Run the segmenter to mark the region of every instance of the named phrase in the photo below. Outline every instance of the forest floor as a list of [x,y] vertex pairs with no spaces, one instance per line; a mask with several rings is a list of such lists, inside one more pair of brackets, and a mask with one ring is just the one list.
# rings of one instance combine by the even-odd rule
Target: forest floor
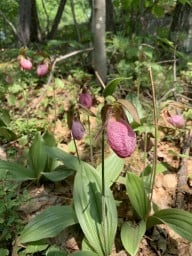
[[[161,209],[173,207],[179,207],[192,213],[192,184],[191,180],[192,174],[192,158],[190,150],[190,145],[185,144],[191,139],[191,132],[174,130],[172,126],[166,122],[164,113],[167,111],[164,108],[159,123],[160,135],[157,152],[159,162],[165,164],[166,170],[156,176],[153,198],[154,203]],[[19,106],[22,95],[14,108],[14,112],[16,116],[31,116],[40,120],[40,114],[44,119],[46,115],[46,129],[51,129],[55,136],[58,142],[58,147],[75,155],[74,147],[70,143],[71,139],[70,132],[66,124],[66,118],[61,117],[57,110],[62,107],[64,113],[68,110],[71,97],[71,91],[70,86],[67,86],[67,81],[64,81],[65,89],[61,88],[51,89],[47,91],[46,99],[55,101],[53,105],[44,105],[43,103],[37,108],[37,100],[40,95],[41,89],[29,90],[27,99],[25,103],[27,107],[27,114],[23,113]],[[26,185],[30,195],[30,208],[28,203],[22,205],[20,209],[22,218],[26,223],[34,216],[50,205],[63,204],[61,205],[71,204],[72,200],[73,181],[73,177],[70,177],[65,180],[56,184],[50,183],[44,184],[37,186],[31,183]],[[184,240],[163,224],[151,230],[151,233],[146,235],[141,242],[137,256],[152,256],[167,255],[192,256],[192,243]],[[149,138],[152,145],[148,151],[147,160],[145,160],[142,145],[142,137],[138,136],[137,148],[132,156],[126,159],[124,173],[128,170],[139,174],[144,168],[146,164],[152,161],[153,155],[153,137]],[[61,247],[67,249],[70,253],[80,249],[82,239],[82,235],[80,231],[71,227],[67,229],[54,239],[50,239],[50,243],[55,243]],[[128,219],[129,215],[129,203],[125,194],[125,190],[124,185],[120,184],[117,179],[117,184],[113,186],[115,197],[122,202],[118,208],[119,221]],[[96,134],[98,130],[98,108],[99,104],[102,104],[102,98],[96,96],[96,105],[92,107],[91,111],[96,114],[96,117],[90,117],[91,130]],[[85,140],[76,142],[81,160],[89,161],[89,148]],[[123,256],[128,255],[125,251],[120,241],[120,236],[117,235],[116,242],[112,255]],[[20,161],[24,158],[23,153],[23,148],[16,142],[10,146],[16,149],[16,158]],[[94,146],[94,161],[99,162],[101,158],[101,147],[98,141]],[[86,127],[87,117],[83,115],[83,121]],[[173,139],[166,139],[169,132]],[[106,155],[110,152],[106,146]],[[181,157],[181,154],[185,154],[189,157]],[[183,177],[184,183],[180,182]]]

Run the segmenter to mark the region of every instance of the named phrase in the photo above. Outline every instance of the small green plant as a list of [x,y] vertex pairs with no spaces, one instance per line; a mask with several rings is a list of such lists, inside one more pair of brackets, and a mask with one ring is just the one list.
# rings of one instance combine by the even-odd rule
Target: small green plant
[[0,112],[0,138],[5,140],[6,141],[10,141],[16,139],[16,134],[12,131],[11,126],[11,121],[9,113],[7,110],[3,110],[3,108]]
[[20,219],[19,212],[19,206],[23,203],[26,198],[26,197],[19,193],[18,187],[18,183],[16,182],[11,182],[6,180],[6,178],[2,178],[0,182],[0,202],[1,200],[0,209],[0,249],[1,255],[9,255],[4,253],[8,252],[7,248],[11,248],[12,243],[23,228],[22,220]]
[[[3,174],[7,173],[7,177],[10,181],[10,179],[15,179],[19,181],[32,180],[36,181],[38,183],[43,176],[53,181],[58,179],[57,173],[61,174],[60,173],[60,169],[62,168],[56,168],[56,163],[53,159],[49,157],[46,151],[46,146],[56,146],[56,142],[54,137],[50,134],[50,133],[46,132],[42,135],[39,134],[41,133],[36,133],[36,134],[29,149],[27,166],[22,166],[24,165],[14,162],[7,161],[3,160],[0,160],[0,175],[5,175]],[[54,174],[52,171],[55,170]]]

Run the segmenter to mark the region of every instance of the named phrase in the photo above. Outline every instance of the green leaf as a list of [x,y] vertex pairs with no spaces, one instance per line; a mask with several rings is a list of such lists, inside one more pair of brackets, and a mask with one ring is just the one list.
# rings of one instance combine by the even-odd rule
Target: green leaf
[[3,126],[8,126],[11,120],[10,121],[10,116],[8,111],[4,109],[3,108],[0,112],[0,122],[4,123],[3,124]]
[[73,174],[74,174],[74,170],[69,169],[64,166],[58,166],[56,169],[51,172],[44,172],[41,174],[45,176],[45,177],[53,182],[55,182],[60,181],[65,179],[69,176]]
[[[35,178],[35,176],[32,170],[25,167],[17,163],[0,160],[0,178],[3,177],[7,179],[12,179],[20,181],[30,180]],[[7,172],[7,176],[6,174]]]
[[45,149],[45,144],[43,139],[39,133],[38,132],[34,139],[30,148],[29,153],[29,158],[32,169],[33,168],[36,178],[39,178],[40,174],[44,171],[46,165],[47,159],[47,153]]
[[121,238],[123,245],[126,250],[131,256],[135,256],[139,248],[139,246],[140,242],[144,235],[146,231],[146,224],[144,221],[140,221],[138,224],[134,224],[130,222],[125,222],[122,227],[121,232]]
[[[42,138],[43,138],[44,142],[44,143],[46,146],[55,147],[57,144],[55,139],[53,135],[48,132],[45,132],[45,133]],[[48,155],[46,150],[44,147],[45,153],[46,151],[47,157],[46,164],[44,170],[46,172],[51,172],[54,168],[56,164],[56,160],[52,158],[49,156]]]
[[[134,93],[130,93],[126,96],[126,100],[130,101],[135,107],[137,111],[139,118],[140,119],[144,118],[144,111],[139,99]],[[125,114],[129,117],[128,118],[129,122],[132,123],[134,119],[133,118],[127,110],[128,113]]]
[[[119,102],[123,107],[124,108],[130,113],[132,117],[135,121],[135,122],[140,123],[139,115],[138,114],[137,110],[133,104],[129,101],[124,99],[120,99],[116,101]],[[130,119],[129,122],[131,122]]]
[[8,128],[3,126],[1,127],[0,128],[0,137],[5,139],[9,141],[14,140],[17,138],[16,134],[11,130]]
[[158,17],[163,17],[164,15],[164,11],[163,7],[157,4],[155,4],[152,9],[152,14],[153,14]]
[[[116,181],[123,169],[125,161],[124,159],[119,157],[114,153],[113,153],[108,157],[106,158],[104,162],[105,178],[105,182],[106,186],[110,186],[109,187]],[[102,164],[100,164],[97,166],[97,170],[101,178],[102,172]]]
[[182,237],[192,242],[192,214],[188,212],[181,209],[165,209],[158,211],[154,214],[148,218],[147,223],[147,229],[155,225],[161,224],[165,224],[175,231],[178,234]]
[[[150,193],[151,187],[151,181],[152,169],[152,165],[150,164],[147,166],[146,166],[144,170],[141,174],[141,176],[140,176],[144,183],[144,186],[147,193]],[[158,163],[156,166],[156,172],[157,174],[165,172],[167,169],[166,165],[163,163]]]
[[28,255],[28,253],[32,254],[43,251],[48,247],[48,244],[46,244],[41,241],[35,244],[31,244],[26,247],[25,251],[25,255]]
[[26,243],[41,240],[47,238],[54,237],[57,235],[67,227],[73,225],[77,223],[77,221],[74,210],[71,206],[51,206],[33,218],[25,227],[21,234],[20,241],[22,243]]
[[9,251],[7,249],[1,248],[0,249],[0,255],[3,256],[8,256],[9,255]]
[[106,97],[113,94],[116,89],[116,88],[119,84],[121,82],[125,80],[131,79],[129,78],[123,77],[119,77],[117,78],[116,78],[110,81],[105,88],[103,92],[103,96]]
[[182,4],[186,4],[187,2],[187,4],[191,5],[191,1],[189,0],[180,0],[178,1]]
[[[110,255],[113,245],[116,231],[117,227],[117,214],[115,201],[111,192],[109,188],[106,186],[105,197],[106,212],[105,221],[105,226],[104,224],[105,231],[103,230],[102,215],[102,206],[101,183],[101,179],[94,168],[86,163],[82,162],[81,166],[81,170],[77,173],[75,177],[74,188],[74,205],[78,220],[88,243],[92,249],[92,251],[96,253],[100,256]],[[103,237],[105,232],[105,238]]]
[[92,252],[86,251],[78,251],[80,252],[75,252],[69,255],[78,256],[98,256],[98,254]]
[[46,145],[48,146],[52,146],[53,147],[57,145],[55,138],[52,134],[46,131],[44,135],[43,133],[43,138]]
[[163,163],[158,163],[156,167],[156,172],[157,174],[165,172],[167,169],[166,165]]
[[66,168],[77,171],[81,168],[80,166],[80,162],[78,158],[72,155],[67,153],[60,149],[55,147],[46,147],[46,150],[49,156],[56,159],[62,161]]
[[67,256],[68,254],[66,250],[62,250],[58,247],[54,246],[51,246],[46,252],[46,256]]
[[64,84],[63,80],[59,78],[55,78],[55,84],[57,88],[65,89],[64,88]]
[[133,207],[141,219],[145,219],[148,213],[149,209],[149,200],[146,193],[144,186],[144,183],[141,178],[136,175],[132,173],[128,172],[126,178],[126,187],[128,195],[129,198]]

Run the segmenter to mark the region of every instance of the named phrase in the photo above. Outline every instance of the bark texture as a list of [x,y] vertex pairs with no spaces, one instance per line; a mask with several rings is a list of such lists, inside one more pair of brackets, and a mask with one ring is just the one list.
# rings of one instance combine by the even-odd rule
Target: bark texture
[[100,77],[105,84],[106,82],[107,69],[106,56],[105,40],[106,24],[106,5],[105,0],[94,0],[93,3],[93,13],[92,22],[93,42],[94,51],[93,54],[93,67]]
[[40,30],[38,16],[37,12],[36,1],[34,0],[20,0],[19,5],[19,37],[22,44],[26,46],[31,42],[39,41],[41,39],[41,35]]
[[27,0],[20,0],[19,5],[19,31],[21,40],[23,44],[23,45],[27,46],[30,41],[30,37],[31,19],[31,10],[32,2],[31,0],[25,1]]
[[173,40],[178,47],[186,51],[187,52],[192,52],[192,6],[188,4],[182,4],[178,2],[177,4],[174,12],[172,24],[171,23],[170,36],[171,40]]

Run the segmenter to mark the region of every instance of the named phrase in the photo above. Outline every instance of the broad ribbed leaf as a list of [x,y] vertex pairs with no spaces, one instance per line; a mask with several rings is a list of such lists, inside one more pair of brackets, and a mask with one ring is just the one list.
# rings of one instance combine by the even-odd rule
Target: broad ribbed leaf
[[33,218],[25,227],[21,234],[20,241],[21,243],[25,243],[30,242],[41,240],[47,238],[54,237],[57,235],[67,227],[76,224],[77,222],[76,216],[74,211],[72,207],[70,206],[51,206]]
[[160,224],[165,224],[171,228],[178,234],[182,237],[190,241],[191,243],[192,239],[192,214],[188,212],[181,209],[164,209],[159,211],[158,211],[154,214],[148,218],[147,223],[147,228],[149,228],[155,225]]
[[31,169],[26,168],[23,166],[17,163],[0,160],[0,178],[12,179],[20,181],[31,180],[31,179],[35,179],[35,175]]
[[[91,166],[83,162],[81,165],[82,166],[81,170],[77,173],[75,177],[74,188],[74,204],[77,217],[81,227],[88,242],[93,252],[97,253],[100,256],[110,255],[114,241],[117,225],[117,215],[115,202],[110,189],[106,186],[106,195],[105,199],[106,207],[106,213],[105,222],[103,225],[102,218],[102,205],[101,184],[101,180],[95,169]],[[105,239],[104,237],[104,233],[103,226],[105,229]]]
[[43,139],[44,139],[46,145],[49,146],[53,147],[57,145],[55,138],[51,133],[47,132],[46,131],[43,135]]
[[142,179],[136,175],[132,173],[128,172],[126,178],[126,187],[128,195],[129,198],[133,207],[137,213],[141,218],[141,219],[145,219],[146,215],[147,216],[149,209],[149,200],[146,193]]
[[78,158],[70,154],[69,154],[62,150],[58,148],[54,147],[46,147],[46,150],[49,156],[56,159],[60,161],[64,164],[66,168],[77,171],[80,169],[80,162]]
[[[55,139],[53,135],[48,132],[44,132],[46,133],[43,136],[43,138],[45,145],[52,147],[55,147],[56,145],[57,144]],[[47,155],[46,166],[45,164],[44,172],[50,172],[54,169],[56,164],[56,160],[48,156],[46,149],[44,148],[45,151]]]
[[43,175],[48,179],[54,182],[60,181],[65,179],[69,176],[73,174],[74,174],[75,171],[67,168],[64,166],[58,166],[56,169],[51,172],[45,172],[41,174]]
[[140,221],[138,224],[134,224],[130,222],[125,222],[122,227],[121,232],[121,238],[123,245],[126,250],[131,256],[135,256],[138,250],[140,242],[144,235],[146,230],[146,224],[144,221]]
[[45,144],[43,139],[39,133],[35,136],[35,137],[30,148],[29,152],[29,156],[30,164],[33,169],[35,173],[36,178],[39,178],[40,174],[44,171],[46,165],[47,159],[47,153],[45,149]]
[[49,248],[46,252],[46,256],[65,256],[69,255],[66,250],[61,249],[63,250],[61,250],[59,247],[55,246],[53,246],[49,247]]
[[80,252],[75,252],[69,255],[76,256],[100,256],[97,254],[92,252],[86,251],[78,251]]
[[38,252],[44,251],[49,245],[45,243],[42,242],[44,241],[39,241],[34,244],[32,244],[28,245],[24,251],[25,254],[23,255],[33,255]]
[[[109,187],[116,181],[123,169],[125,161],[124,159],[119,157],[114,153],[107,157],[104,162],[105,178],[105,182],[106,186],[110,186]],[[97,167],[97,170],[100,176],[102,175],[102,166],[100,163]]]

